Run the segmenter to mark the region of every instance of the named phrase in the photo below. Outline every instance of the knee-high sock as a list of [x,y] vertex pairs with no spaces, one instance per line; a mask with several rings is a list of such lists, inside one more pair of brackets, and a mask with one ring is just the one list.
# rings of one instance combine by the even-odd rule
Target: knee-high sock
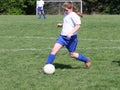
[[85,62],[88,62],[90,60],[88,58],[84,56],[83,56],[80,52],[79,55],[77,59],[78,60]]
[[46,62],[46,64],[52,64],[55,58],[55,55],[51,54],[50,55],[49,53],[48,58]]

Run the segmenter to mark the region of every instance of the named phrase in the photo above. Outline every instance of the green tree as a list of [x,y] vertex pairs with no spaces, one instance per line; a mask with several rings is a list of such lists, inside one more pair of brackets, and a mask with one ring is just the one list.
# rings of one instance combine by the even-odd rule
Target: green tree
[[[35,14],[36,12],[35,13],[36,9],[36,0],[0,0],[0,14],[10,14],[10,15],[12,14],[17,15],[24,14],[26,15],[31,14]],[[98,13],[113,14],[120,14],[120,0],[83,0],[83,13],[89,14]],[[44,4],[46,5],[45,6],[44,8],[47,13],[52,14],[57,14],[59,13],[58,8],[59,10],[59,4],[58,2],[54,3],[48,2]],[[79,3],[76,4],[79,5]]]
[[0,14],[12,14],[16,15],[21,14],[32,14],[35,13],[31,10],[35,8],[35,2],[37,1],[33,0],[0,0]]
[[105,3],[104,5],[105,7],[105,12],[104,10],[105,13],[114,14],[120,14],[120,0],[105,0],[106,5]]
[[120,14],[120,0],[83,0],[83,12],[85,13],[92,14],[93,12],[96,13],[101,13],[114,14]]

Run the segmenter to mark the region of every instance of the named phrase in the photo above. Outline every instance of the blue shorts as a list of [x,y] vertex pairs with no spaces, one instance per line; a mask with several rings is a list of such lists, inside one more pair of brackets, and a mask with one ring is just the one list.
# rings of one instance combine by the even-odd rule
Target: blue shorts
[[76,50],[77,44],[78,42],[77,35],[71,36],[71,38],[69,38],[65,36],[60,35],[56,41],[56,43],[58,43],[64,46],[68,49],[69,52],[75,52]]
[[43,11],[43,7],[38,7],[38,12]]

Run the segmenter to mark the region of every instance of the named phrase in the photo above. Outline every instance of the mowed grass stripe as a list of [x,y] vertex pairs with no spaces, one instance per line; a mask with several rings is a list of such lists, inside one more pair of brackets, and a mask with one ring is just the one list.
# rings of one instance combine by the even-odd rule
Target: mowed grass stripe
[[[50,37],[48,38],[48,37],[34,36],[0,36],[1,39],[23,39],[21,38],[26,39],[47,39],[47,40],[52,39],[57,39],[54,37]],[[94,39],[90,38],[92,39],[88,38],[90,39],[85,38],[87,39],[82,39],[80,38],[79,40],[92,41],[100,41],[109,42],[107,41],[114,42],[120,42],[120,40],[111,40],[107,39],[109,40],[105,39],[107,40],[103,39],[102,40],[100,39]]]
[[[42,51],[51,50],[53,48],[46,48],[42,49],[34,48],[15,48],[13,49],[0,49],[0,52],[11,52],[24,51]],[[78,49],[91,50],[105,50],[103,49],[107,50],[111,50],[109,49],[113,50],[120,49],[120,47],[88,47],[84,48],[76,48]],[[67,50],[63,48],[62,50]]]

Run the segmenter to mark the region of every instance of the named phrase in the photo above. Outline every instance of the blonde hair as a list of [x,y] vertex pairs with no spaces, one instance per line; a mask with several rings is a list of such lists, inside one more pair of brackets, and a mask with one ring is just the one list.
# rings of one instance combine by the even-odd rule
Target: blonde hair
[[83,17],[83,15],[79,12],[75,3],[73,2],[66,2],[61,6],[64,8],[72,9],[73,11],[74,12],[81,17]]

